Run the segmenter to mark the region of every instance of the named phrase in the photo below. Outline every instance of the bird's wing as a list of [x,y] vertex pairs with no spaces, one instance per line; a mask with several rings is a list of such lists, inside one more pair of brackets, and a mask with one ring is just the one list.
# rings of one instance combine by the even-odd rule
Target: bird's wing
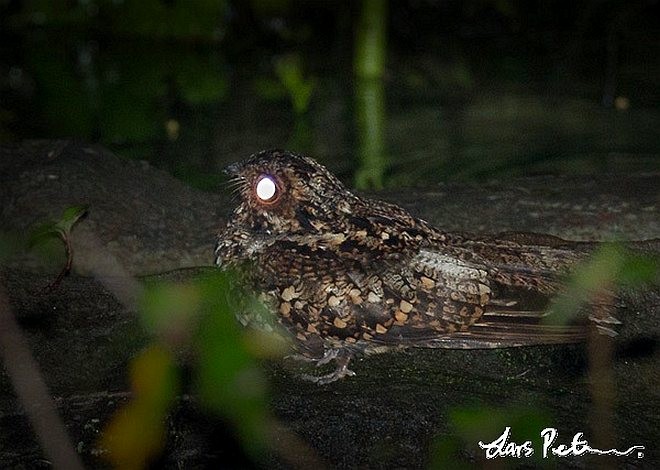
[[597,244],[590,242],[578,242],[568,241],[549,235],[519,232],[506,232],[494,237],[460,238],[442,249],[461,260],[467,256],[473,261],[488,267],[495,281],[508,286],[514,286],[551,295],[559,289],[562,279],[579,263],[586,260]]
[[548,294],[523,286],[504,286],[493,279],[492,272],[482,263],[470,261],[430,249],[422,249],[405,257],[370,259],[367,263],[355,257],[343,257],[337,251],[291,241],[281,241],[271,245],[260,254],[257,264],[263,284],[259,287],[270,294],[274,300],[274,308],[282,321],[304,343],[318,345],[319,336],[329,341],[406,346],[457,348],[481,348],[576,342],[584,338],[584,328],[579,326],[546,324],[544,320]]
[[[579,342],[584,339],[586,332],[584,325],[551,324],[547,317],[547,307],[551,296],[545,287],[557,285],[556,278],[547,273],[544,289],[535,289],[531,284],[517,285],[506,285],[497,281],[491,269],[471,256],[471,261],[434,250],[422,249],[401,268],[401,264],[391,264],[380,272],[386,297],[392,296],[401,304],[394,311],[395,320],[385,334],[377,336],[376,341],[427,347],[450,348],[484,348]],[[401,306],[405,306],[407,311],[403,316]]]

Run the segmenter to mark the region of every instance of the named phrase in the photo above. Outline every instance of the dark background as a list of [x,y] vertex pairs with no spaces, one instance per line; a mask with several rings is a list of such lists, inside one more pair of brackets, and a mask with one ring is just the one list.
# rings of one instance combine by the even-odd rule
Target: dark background
[[[384,88],[371,112],[381,135],[373,137],[358,122],[364,101],[354,70],[357,31],[363,5],[359,2],[285,0],[236,2],[223,1],[131,0],[40,1],[2,0],[0,8],[0,141],[42,138],[72,138],[102,143],[124,157],[144,159],[205,190],[217,188],[220,167],[266,147],[283,147],[312,154],[347,181],[362,187],[430,185],[440,180],[479,180],[492,177],[542,173],[625,173],[657,168],[660,149],[660,2],[653,0],[625,1],[581,0],[577,1],[443,0],[389,2],[385,15],[386,41],[381,48],[386,58],[382,77]],[[311,88],[310,98],[295,105],[305,85]],[[379,139],[370,157],[359,147]]]

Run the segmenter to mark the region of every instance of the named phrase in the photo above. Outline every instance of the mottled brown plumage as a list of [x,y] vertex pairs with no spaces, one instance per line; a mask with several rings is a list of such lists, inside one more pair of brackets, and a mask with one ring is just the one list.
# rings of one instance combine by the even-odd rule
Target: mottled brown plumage
[[[241,266],[248,260],[250,281],[277,315],[278,320],[297,340],[300,354],[320,363],[337,360],[337,371],[314,379],[323,384],[353,373],[346,367],[354,352],[377,352],[397,347],[486,348],[581,341],[585,334],[584,326],[552,326],[541,322],[550,297],[559,290],[562,277],[593,249],[593,244],[564,241],[555,237],[520,233],[503,234],[493,239],[441,232],[398,206],[357,196],[348,190],[328,170],[310,158],[283,151],[265,151],[227,169],[237,186],[240,202],[218,240],[216,252],[218,266]],[[617,322],[606,314],[600,323]]]

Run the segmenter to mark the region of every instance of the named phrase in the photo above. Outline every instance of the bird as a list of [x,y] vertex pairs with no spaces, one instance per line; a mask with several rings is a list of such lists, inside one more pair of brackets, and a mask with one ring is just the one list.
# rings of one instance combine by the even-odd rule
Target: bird
[[[583,342],[587,333],[584,323],[548,324],[549,302],[562,291],[567,276],[596,249],[597,243],[564,240],[555,236],[520,232],[505,232],[492,237],[442,231],[397,205],[357,195],[314,158],[283,150],[264,150],[225,168],[239,201],[217,237],[214,262],[222,269],[239,269],[246,274],[241,277],[262,300],[294,342],[298,357],[321,365],[334,361],[336,368],[328,374],[303,376],[321,385],[356,374],[348,367],[355,354],[369,354],[410,347],[471,349]],[[602,309],[590,317],[603,332],[614,335],[617,322],[610,309]]]

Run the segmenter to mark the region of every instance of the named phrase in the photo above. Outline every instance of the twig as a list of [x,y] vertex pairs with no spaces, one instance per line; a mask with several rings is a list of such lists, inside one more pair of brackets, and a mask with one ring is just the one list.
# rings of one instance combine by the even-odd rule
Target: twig
[[[600,448],[608,449],[615,447],[615,434],[612,421],[614,414],[614,405],[616,394],[614,375],[612,369],[614,346],[612,336],[601,334],[597,325],[590,325],[588,340],[588,351],[590,386],[593,403],[592,412],[592,431],[594,435],[594,440]],[[603,457],[598,460],[599,468],[610,469],[616,468],[611,457]],[[604,308],[596,303],[592,308],[596,310]],[[601,293],[600,298],[607,297],[608,293]],[[599,312],[594,312],[597,316]]]
[[19,399],[23,403],[28,417],[45,454],[54,467],[59,469],[76,470],[84,468],[79,456],[74,450],[62,421],[59,416],[54,402],[50,396],[46,385],[24,337],[16,322],[8,300],[3,282],[0,282],[0,352],[8,375]]

